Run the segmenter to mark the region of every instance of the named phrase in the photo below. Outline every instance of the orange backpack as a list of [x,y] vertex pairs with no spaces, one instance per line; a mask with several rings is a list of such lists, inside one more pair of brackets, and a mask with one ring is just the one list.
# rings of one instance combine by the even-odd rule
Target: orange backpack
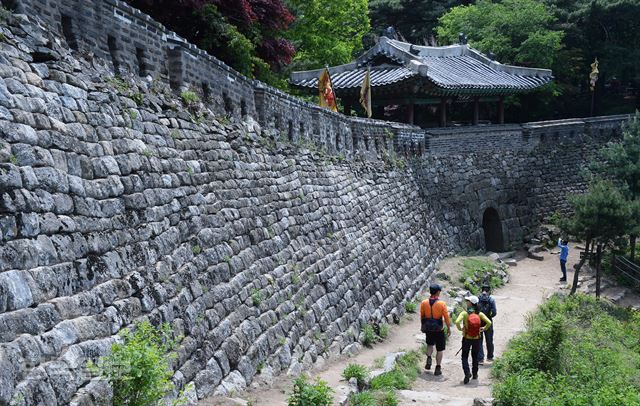
[[481,323],[481,319],[477,313],[473,312],[468,315],[467,324],[466,335],[470,337],[476,337],[480,335]]

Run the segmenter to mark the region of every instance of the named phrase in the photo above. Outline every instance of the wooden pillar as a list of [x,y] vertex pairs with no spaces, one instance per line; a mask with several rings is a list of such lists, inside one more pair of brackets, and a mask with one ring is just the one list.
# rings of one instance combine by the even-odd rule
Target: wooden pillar
[[441,127],[446,127],[446,110],[447,100],[445,97],[441,97],[439,107],[440,123],[439,123]]
[[407,105],[406,106],[406,110],[405,119],[406,123],[410,124],[414,124],[414,105],[413,101],[409,101]]
[[504,96],[500,96],[499,98],[498,105],[498,124],[504,124],[505,120],[504,109]]
[[478,125],[479,123],[479,112],[480,98],[476,96],[473,100],[473,125]]

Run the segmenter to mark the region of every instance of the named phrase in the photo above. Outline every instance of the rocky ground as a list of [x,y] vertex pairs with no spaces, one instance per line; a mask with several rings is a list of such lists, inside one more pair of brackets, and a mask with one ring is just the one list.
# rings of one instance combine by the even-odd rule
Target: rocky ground
[[[495,343],[497,357],[503,352],[509,339],[524,328],[527,313],[531,312],[547,297],[564,287],[558,281],[560,274],[557,256],[549,251],[541,251],[542,261],[524,257],[524,253],[516,256],[516,266],[509,267],[510,283],[494,292],[498,308],[498,314],[494,321],[496,326]],[[467,385],[462,384],[463,374],[460,363],[460,357],[455,355],[459,348],[461,337],[460,333],[454,329],[445,354],[442,377],[435,377],[430,371],[422,373],[411,390],[397,392],[402,405],[429,404],[452,405],[474,405],[474,398],[487,398],[491,396],[491,363],[486,363],[481,367],[478,381],[473,381]],[[310,373],[328,382],[330,386],[336,390],[336,403],[348,389],[347,383],[342,380],[341,373],[349,363],[358,363],[372,367],[376,359],[401,349],[411,349],[420,348],[424,338],[419,332],[419,321],[416,314],[404,318],[400,324],[393,327],[388,339],[370,349],[366,348],[349,358],[343,358]],[[254,385],[248,392],[239,394],[236,400],[211,398],[200,403],[208,406],[251,402],[255,405],[284,405],[291,388],[292,377],[279,377],[271,382],[270,387]],[[441,262],[440,273],[451,273],[459,259],[453,258]],[[568,263],[572,265],[578,261],[578,250],[571,249]],[[454,306],[455,298],[444,296],[450,306]],[[445,291],[450,287],[449,282],[444,281]]]

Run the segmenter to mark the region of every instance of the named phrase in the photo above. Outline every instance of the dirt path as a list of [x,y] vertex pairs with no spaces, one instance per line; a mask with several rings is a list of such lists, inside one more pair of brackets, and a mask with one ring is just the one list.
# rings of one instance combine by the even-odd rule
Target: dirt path
[[[509,269],[511,278],[508,284],[494,293],[497,302],[498,314],[494,320],[495,326],[495,353],[498,358],[511,337],[523,329],[527,313],[533,310],[551,293],[560,287],[559,279],[560,273],[557,254],[541,253],[545,257],[544,261],[525,259],[519,261],[517,266]],[[486,363],[480,367],[478,380],[464,386],[460,357],[454,355],[460,347],[461,334],[454,328],[443,362],[443,376],[435,377],[431,371],[424,371],[415,383],[411,391],[399,391],[401,405],[429,404],[452,405],[473,405],[473,397],[491,397],[490,363]],[[424,336],[419,333],[419,323],[417,314],[403,320],[400,325],[393,326],[387,340],[369,349],[365,349],[355,356],[334,361],[319,371],[312,371],[312,375],[320,377],[336,390],[336,399],[340,397],[341,389],[346,384],[341,379],[341,373],[349,363],[358,363],[372,367],[376,359],[398,350],[419,348],[424,341]],[[286,405],[287,396],[291,390],[292,377],[281,376],[277,378],[271,388],[260,387],[240,394],[243,399],[251,399],[255,405]],[[568,279],[571,281],[573,264],[578,261],[578,251],[571,248],[568,264],[569,272]],[[213,399],[207,399],[205,405],[219,405],[224,404]],[[451,306],[454,300],[445,298]],[[455,257],[447,261],[456,261]],[[441,267],[447,267],[446,261]]]

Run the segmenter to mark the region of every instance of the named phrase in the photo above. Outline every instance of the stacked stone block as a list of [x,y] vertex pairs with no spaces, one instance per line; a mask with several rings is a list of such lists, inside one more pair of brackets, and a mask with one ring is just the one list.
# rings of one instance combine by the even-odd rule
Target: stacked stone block
[[[426,283],[437,261],[455,248],[432,212],[420,203],[418,188],[410,172],[384,171],[380,162],[334,162],[325,154],[268,138],[256,124],[238,125],[208,118],[200,122],[161,93],[145,90],[146,83],[124,85],[105,80],[106,72],[92,61],[74,59],[66,50],[46,41],[46,32],[18,16],[11,27],[1,27],[5,39],[0,47],[0,403],[32,404],[97,404],[109,402],[109,386],[87,373],[86,362],[107,354],[122,329],[142,320],[170,323],[175,334],[182,336],[172,378],[180,389],[193,382],[191,396],[200,398],[241,389],[253,380],[260,365],[279,372],[297,372],[358,346],[359,333],[366,322],[399,321],[405,301],[411,299]],[[47,48],[49,62],[33,62],[33,50]],[[142,100],[133,100],[142,91]]]

